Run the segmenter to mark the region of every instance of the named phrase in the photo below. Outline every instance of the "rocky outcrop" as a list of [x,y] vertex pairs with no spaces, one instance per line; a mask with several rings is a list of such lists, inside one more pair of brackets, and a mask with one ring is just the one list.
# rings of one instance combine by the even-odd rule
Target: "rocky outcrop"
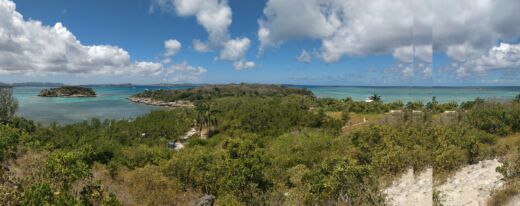
[[196,206],[213,206],[215,198],[215,196],[211,195],[205,195],[199,199],[196,204]]
[[172,102],[167,102],[156,100],[150,98],[134,97],[129,97],[128,100],[129,100],[136,103],[144,104],[153,106],[172,107],[192,107],[194,106],[193,103],[192,103],[188,101],[181,101],[183,100]]

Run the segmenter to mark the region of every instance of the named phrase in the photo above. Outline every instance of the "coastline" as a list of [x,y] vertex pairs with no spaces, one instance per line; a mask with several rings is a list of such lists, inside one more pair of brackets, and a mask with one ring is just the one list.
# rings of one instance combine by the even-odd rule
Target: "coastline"
[[36,96],[43,97],[47,97],[51,98],[53,97],[70,98],[93,98],[98,96],[96,95],[65,95],[49,96],[42,95],[38,95]]
[[140,104],[150,105],[151,106],[170,107],[175,107],[173,108],[182,107],[194,107],[193,103],[188,101],[183,101],[167,102],[156,100],[154,100],[150,98],[130,97],[127,98],[127,99],[132,102]]

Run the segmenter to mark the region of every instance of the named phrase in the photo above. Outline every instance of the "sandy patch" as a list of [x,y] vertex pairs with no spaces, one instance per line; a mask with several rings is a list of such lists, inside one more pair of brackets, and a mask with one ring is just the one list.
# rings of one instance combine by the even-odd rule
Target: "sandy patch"
[[467,166],[457,171],[455,175],[449,178],[444,184],[436,188],[441,194],[441,203],[445,206],[475,206],[486,205],[486,202],[490,197],[492,190],[499,187],[503,184],[501,173],[496,172],[496,168],[502,165],[498,160],[488,160],[482,161],[477,164]]
[[388,205],[398,206],[405,205],[429,206],[433,204],[432,197],[433,178],[432,177],[434,171],[430,168],[415,176],[413,169],[410,169],[398,179],[393,182],[384,192],[386,195],[386,201]]

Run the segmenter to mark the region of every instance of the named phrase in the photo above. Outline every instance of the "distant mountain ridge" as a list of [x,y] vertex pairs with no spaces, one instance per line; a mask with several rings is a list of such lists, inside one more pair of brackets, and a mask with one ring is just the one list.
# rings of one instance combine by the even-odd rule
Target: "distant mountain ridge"
[[21,83],[15,83],[11,84],[11,86],[16,87],[29,87],[33,86],[42,87],[60,87],[66,85],[62,83],[43,82],[23,82]]

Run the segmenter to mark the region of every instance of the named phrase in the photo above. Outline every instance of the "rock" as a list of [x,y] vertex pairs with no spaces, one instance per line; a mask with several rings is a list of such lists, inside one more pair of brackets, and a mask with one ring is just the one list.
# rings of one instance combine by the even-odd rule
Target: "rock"
[[206,194],[197,201],[196,206],[213,206],[215,200],[215,196]]
[[137,103],[149,105],[153,106],[170,107],[192,107],[194,106],[191,102],[187,101],[183,101],[183,100],[171,102],[167,102],[156,100],[150,98],[130,97],[127,99],[135,103]]

